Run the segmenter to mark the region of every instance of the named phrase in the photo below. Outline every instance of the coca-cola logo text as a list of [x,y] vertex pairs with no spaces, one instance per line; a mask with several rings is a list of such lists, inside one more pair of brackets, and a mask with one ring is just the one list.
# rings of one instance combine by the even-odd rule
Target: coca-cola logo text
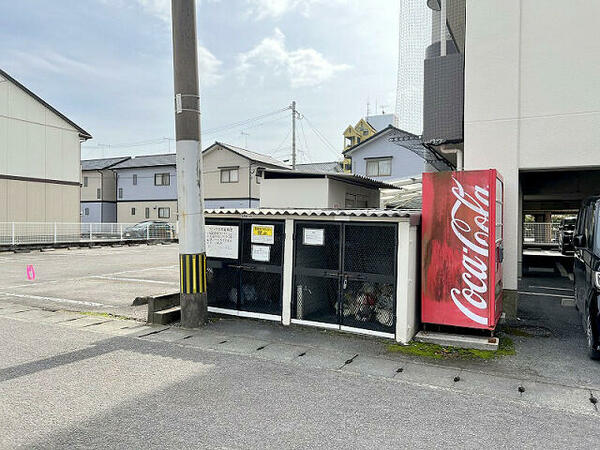
[[[489,227],[489,187],[485,188],[475,185],[472,194],[466,193],[462,185],[457,179],[453,178],[455,185],[451,190],[456,199],[451,211],[451,228],[454,234],[463,245],[462,264],[464,270],[461,277],[464,284],[462,288],[452,287],[450,291],[451,298],[460,311],[468,318],[479,324],[488,325],[486,294],[488,290]],[[472,217],[472,221],[467,223],[467,217]]]

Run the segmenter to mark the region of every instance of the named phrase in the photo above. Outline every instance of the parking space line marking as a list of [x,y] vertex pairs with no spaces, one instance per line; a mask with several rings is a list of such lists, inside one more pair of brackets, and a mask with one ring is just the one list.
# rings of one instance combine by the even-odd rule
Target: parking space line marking
[[172,285],[179,285],[175,282],[164,281],[158,280],[150,280],[146,279],[132,278],[104,276],[98,275],[100,276],[93,276],[89,278],[101,279],[121,281],[134,282],[139,282],[159,284]]
[[108,305],[100,303],[84,301],[74,300],[61,298],[42,296],[8,293],[4,292],[0,294],[3,295],[20,298],[27,298],[39,300],[44,300],[63,303],[77,304],[89,306],[98,306],[107,307],[111,308],[115,306],[111,305]]
[[546,289],[553,290],[557,290],[568,291],[572,292],[573,290],[573,288],[564,288],[545,286],[531,285],[528,287],[533,288]]
[[574,298],[574,296],[567,296],[563,294],[558,294],[544,293],[528,291],[518,291],[519,294],[529,295],[540,296],[554,297],[565,298]]
[[73,281],[79,281],[88,279],[100,276],[112,276],[130,273],[136,273],[154,270],[163,270],[172,269],[177,267],[177,265],[173,265],[169,266],[161,266],[153,267],[142,269],[135,269],[117,272],[106,273],[102,274],[94,275],[88,275],[80,277],[69,278],[56,280],[52,280],[41,282],[36,282],[11,286],[3,287],[3,289],[11,289],[16,288],[34,286],[32,285],[38,286],[48,284],[59,283]]

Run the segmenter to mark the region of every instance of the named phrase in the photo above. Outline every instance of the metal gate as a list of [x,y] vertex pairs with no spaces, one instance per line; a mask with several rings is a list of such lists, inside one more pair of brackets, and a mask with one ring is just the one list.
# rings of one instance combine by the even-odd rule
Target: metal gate
[[238,235],[237,255],[231,255],[227,258],[211,256],[207,257],[207,287],[208,303],[210,311],[253,317],[280,320],[282,305],[282,286],[284,235],[284,221],[207,219],[206,226],[236,227]]
[[292,322],[309,324],[344,330],[364,332],[368,330],[374,334],[393,335],[395,329],[397,224],[385,224],[312,222],[295,222],[294,298],[292,309]]

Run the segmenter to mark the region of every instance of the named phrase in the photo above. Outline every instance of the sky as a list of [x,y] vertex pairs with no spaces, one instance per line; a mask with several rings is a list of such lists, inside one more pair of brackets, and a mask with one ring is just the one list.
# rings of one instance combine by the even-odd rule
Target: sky
[[[297,142],[300,162],[332,161],[341,158],[344,129],[366,115],[368,102],[371,114],[394,111],[395,100],[398,42],[398,1],[392,0],[197,0],[198,45],[201,92],[202,147],[206,148],[216,140],[240,146],[284,160],[291,157],[291,114],[289,110],[280,112],[295,100],[302,119],[298,122]],[[82,145],[82,159],[175,152],[170,0],[20,0],[16,2],[0,2],[0,67],[91,134],[94,138]],[[263,119],[246,122],[265,114]]]

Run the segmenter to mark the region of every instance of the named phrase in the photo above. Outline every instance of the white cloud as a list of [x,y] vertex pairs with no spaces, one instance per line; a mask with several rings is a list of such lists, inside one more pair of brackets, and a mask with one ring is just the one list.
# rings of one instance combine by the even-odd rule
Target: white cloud
[[268,18],[277,19],[289,12],[298,11],[305,17],[309,17],[313,6],[321,4],[325,4],[330,5],[335,3],[342,4],[349,6],[350,0],[246,0],[249,6],[247,11],[247,15],[253,17],[257,20]]
[[170,24],[171,18],[171,0],[136,0],[137,2],[145,12],[158,18]]
[[200,45],[198,47],[198,57],[199,75],[202,86],[211,86],[217,83],[222,77],[220,73],[220,69],[222,62],[217,58],[206,48]]
[[327,61],[323,55],[313,48],[299,49],[290,51],[286,49],[285,36],[280,29],[276,27],[273,36],[264,38],[259,44],[247,52],[238,55],[239,66],[238,71],[245,78],[251,69],[260,66],[264,68],[273,74],[278,75],[284,73],[290,79],[291,88],[316,86],[332,78],[336,73],[351,68],[345,64],[335,64]]
[[84,62],[69,57],[51,50],[26,51],[14,50],[9,50],[11,64],[19,66],[23,70],[28,70],[54,73],[71,76],[84,75],[100,75],[101,73],[92,66]]

